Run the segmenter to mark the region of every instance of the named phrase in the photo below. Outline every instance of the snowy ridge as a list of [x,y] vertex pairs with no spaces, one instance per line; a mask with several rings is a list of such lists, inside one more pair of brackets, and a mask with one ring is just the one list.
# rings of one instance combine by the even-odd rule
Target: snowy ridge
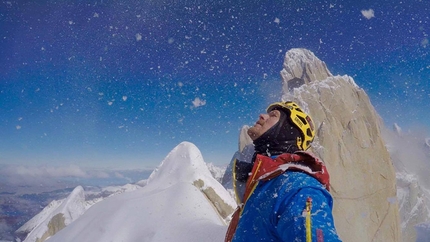
[[[19,233],[27,233],[27,237],[24,241],[35,241],[39,238],[50,236],[46,232],[50,230],[50,223],[53,224],[53,218],[55,215],[64,217],[64,225],[58,227],[66,226],[78,218],[93,205],[101,201],[106,197],[109,197],[126,192],[133,191],[142,187],[136,184],[127,184],[123,186],[111,186],[103,188],[99,191],[92,190],[85,192],[81,186],[76,187],[66,199],[54,200],[39,213],[19,228],[16,232]],[[141,180],[142,186],[147,180]],[[87,196],[91,197],[91,199],[84,198]]]
[[[49,239],[50,242],[58,242],[78,241],[82,242],[113,241],[154,241],[160,242],[169,241],[222,241],[227,228],[222,213],[217,205],[222,204],[236,206],[232,197],[212,175],[204,162],[200,151],[192,143],[184,142],[173,149],[151,175],[146,186],[130,192],[119,194],[94,205],[88,211],[75,221]],[[212,199],[215,197],[219,198],[215,204]]]
[[307,89],[310,89],[317,90],[321,88],[326,88],[332,90],[338,89],[339,88],[343,88],[335,81],[340,80],[350,84],[354,87],[360,90],[362,90],[355,82],[351,76],[345,75],[341,76],[337,75],[338,76],[332,76],[320,81],[316,82],[312,82],[306,86],[299,87],[294,89],[294,95],[297,96],[301,96],[303,92],[308,92]]
[[101,190],[104,192],[108,192],[113,194],[109,195],[110,196],[116,195],[124,192],[128,192],[136,190],[142,187],[140,185],[130,184],[125,184],[127,185],[119,186],[112,186],[106,187]]
[[24,230],[33,227],[33,228],[24,241],[24,242],[35,241],[39,239],[43,240],[47,238],[52,235],[47,231],[54,230],[53,227],[58,228],[62,228],[69,224],[84,213],[87,208],[87,203],[86,205],[85,198],[84,190],[81,186],[77,186],[71,193],[68,197],[60,202],[56,203],[54,202],[51,208],[46,209],[43,210],[41,215],[35,217],[27,223],[22,226],[19,230],[26,231],[28,230]]
[[[192,144],[187,142],[183,142],[174,148],[154,171],[152,172],[147,181],[147,187],[159,186],[163,186],[159,188],[166,188],[173,184],[180,182],[188,181],[193,181],[197,179],[201,176],[211,176],[210,173],[203,160],[203,158],[199,150]],[[192,167],[195,169],[183,169],[186,167]]]
[[54,200],[47,205],[42,211],[35,216],[20,227],[16,232],[19,233],[29,233],[43,221],[47,220],[50,217],[52,217],[53,212],[63,203],[65,199],[61,199],[63,200]]
[[[145,189],[165,189],[176,183],[182,182],[193,183],[199,180],[209,181],[209,184],[205,184],[216,189],[220,194],[223,197],[229,196],[229,194],[220,183],[215,180],[204,161],[200,151],[194,144],[187,142],[183,142],[172,150],[162,162],[160,166],[155,169],[148,179]],[[234,201],[229,199],[225,201],[234,208],[236,205]]]

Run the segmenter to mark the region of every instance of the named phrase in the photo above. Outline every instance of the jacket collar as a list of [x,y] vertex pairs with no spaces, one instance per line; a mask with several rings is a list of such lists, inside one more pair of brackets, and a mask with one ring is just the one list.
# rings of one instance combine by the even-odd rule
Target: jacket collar
[[274,158],[258,154],[256,156],[252,172],[251,179],[258,180],[269,180],[283,173],[288,170],[296,171],[300,171],[305,173],[315,178],[329,191],[329,174],[325,165],[322,161],[313,155],[309,153],[303,151],[299,151],[294,153],[284,153]]

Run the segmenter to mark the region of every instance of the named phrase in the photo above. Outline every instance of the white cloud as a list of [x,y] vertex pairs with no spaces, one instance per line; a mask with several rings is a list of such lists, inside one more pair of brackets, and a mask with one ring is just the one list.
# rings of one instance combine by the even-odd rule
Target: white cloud
[[122,173],[116,172],[114,173],[115,177],[120,178],[124,178],[124,175],[120,174]]
[[368,19],[370,19],[374,17],[375,17],[374,12],[374,10],[372,9],[368,9],[370,10],[362,10],[361,12],[364,17]]
[[201,100],[201,99],[197,97],[193,100],[195,101],[192,101],[194,107],[198,107],[206,105],[206,101],[205,100]]
[[98,170],[90,170],[92,171],[88,171],[89,176],[99,178],[108,178],[111,176],[106,172]]
[[66,167],[41,167],[19,166],[10,166],[6,169],[9,174],[13,174],[22,176],[35,177],[39,176],[42,177],[88,177],[87,173],[79,167],[75,165],[71,165]]
[[52,186],[54,185],[63,178],[89,178],[90,176],[86,171],[82,170],[79,166],[73,165],[61,167],[35,166],[13,165],[8,165],[6,166],[0,167],[0,181],[5,182],[8,184],[16,185],[37,186]]

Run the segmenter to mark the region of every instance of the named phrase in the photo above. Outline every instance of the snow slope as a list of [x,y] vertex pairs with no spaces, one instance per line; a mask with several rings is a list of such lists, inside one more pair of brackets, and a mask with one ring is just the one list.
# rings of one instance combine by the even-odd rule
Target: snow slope
[[85,201],[85,197],[84,190],[81,186],[77,186],[66,199],[59,201],[53,201],[44,209],[37,215],[30,220],[20,228],[17,232],[31,231],[27,236],[24,242],[35,241],[39,238],[44,238],[49,237],[49,232],[61,229],[73,221],[84,213],[87,209],[89,205]]
[[[76,187],[67,198],[59,200],[54,200],[39,213],[19,228],[16,233],[28,234],[24,242],[31,242],[36,241],[41,238],[47,238],[72,222],[82,215],[85,211],[93,205],[101,201],[106,197],[112,196],[126,192],[135,190],[141,187],[141,185],[131,184],[127,184],[123,186],[111,186],[100,189],[96,188],[90,189],[89,191],[85,191],[81,186]],[[59,217],[64,218],[64,222],[57,219]],[[145,181],[140,181],[140,183],[146,183],[146,179]],[[92,199],[88,199],[89,196]]]
[[[169,241],[223,241],[224,236],[227,228],[226,223],[219,210],[214,207],[223,202],[233,208],[237,205],[221,184],[213,178],[205,163],[199,150],[191,143],[183,142],[171,151],[161,164],[150,176],[144,188],[110,197],[94,205],[78,219],[49,239],[48,242],[57,242],[78,241],[82,242],[113,241],[155,241],[160,242]],[[206,191],[213,191],[222,199],[216,203],[211,202],[211,195]]]

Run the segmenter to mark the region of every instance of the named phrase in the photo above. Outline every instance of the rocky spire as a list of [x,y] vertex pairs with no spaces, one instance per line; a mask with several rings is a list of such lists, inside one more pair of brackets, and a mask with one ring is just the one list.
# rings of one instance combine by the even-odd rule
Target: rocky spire
[[289,91],[304,84],[308,84],[313,81],[324,80],[329,77],[333,76],[328,69],[325,63],[316,57],[310,50],[304,49],[295,48],[288,51],[285,56],[284,61],[283,68],[281,72],[281,76],[283,80],[283,88],[284,92]]
[[283,79],[284,94],[283,98],[295,101],[311,115],[317,128],[317,136],[313,144],[313,152],[325,161],[331,177],[331,192],[334,198],[334,214],[336,227],[341,238],[345,241],[401,241],[401,230],[398,205],[396,194],[396,175],[393,165],[381,134],[382,123],[364,90],[357,86],[352,78],[348,76],[333,76],[322,61],[317,58],[311,51],[302,49],[292,49],[285,54],[284,69],[280,72]]

